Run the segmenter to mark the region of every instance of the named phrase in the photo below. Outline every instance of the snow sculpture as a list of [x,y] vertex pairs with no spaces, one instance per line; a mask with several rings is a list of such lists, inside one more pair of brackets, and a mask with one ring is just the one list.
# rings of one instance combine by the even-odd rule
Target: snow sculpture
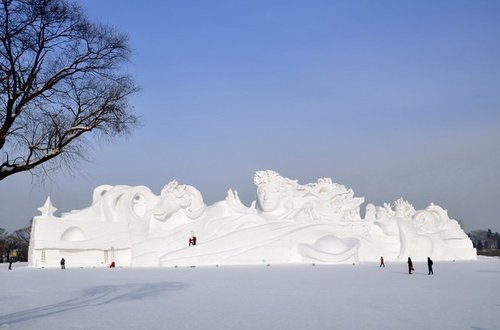
[[383,207],[377,207],[376,219],[373,224],[380,228],[383,233],[387,238],[385,240],[386,243],[398,238],[393,247],[393,251],[398,250],[398,259],[403,259],[407,256],[411,255],[414,260],[423,259],[432,255],[437,259],[451,260],[458,259],[475,259],[475,251],[470,240],[460,227],[457,221],[449,218],[446,210],[432,203],[424,210],[416,211],[410,203],[401,198],[394,202],[394,210],[390,204],[385,203]]
[[333,183],[331,179],[327,178],[320,179],[315,183],[311,183],[307,185],[299,185],[297,182],[281,176],[276,172],[268,170],[255,172],[254,182],[257,186],[257,193],[258,203],[262,216],[271,219],[292,219],[305,222],[326,221],[330,222],[343,221],[361,220],[359,213],[359,206],[364,202],[364,198],[353,198],[353,191],[340,184]]
[[174,180],[169,183],[162,189],[159,201],[154,210],[153,216],[157,220],[164,222],[171,218],[175,214],[180,212],[188,218],[193,220],[201,216],[206,207],[201,194],[196,188],[188,185],[180,185]]
[[[227,264],[298,263],[335,263],[378,260],[382,254],[386,260],[405,260],[409,255],[414,260],[424,260],[429,256],[436,260],[475,259],[475,249],[456,221],[449,219],[446,210],[432,204],[424,210],[416,211],[410,203],[401,198],[392,205],[387,203],[382,206],[367,204],[365,218],[361,219],[359,209],[365,198],[354,196],[354,192],[326,177],[305,186],[269,170],[256,172],[254,179],[257,189],[257,200],[248,208],[241,202],[236,191],[229,190],[226,199],[209,206],[205,205],[201,194],[196,188],[173,181],[167,184],[158,197],[146,187],[115,186],[103,185],[94,189],[92,205],[86,209],[73,211],[57,217],[52,214],[55,210],[48,199],[44,207],[40,208],[42,215],[34,218],[29,253],[29,264],[36,267],[56,266],[63,256],[69,266],[105,266],[114,261],[117,266],[174,266]],[[189,246],[187,239],[193,236],[198,238],[196,246]]]
[[51,217],[57,210],[58,209],[54,207],[51,202],[50,196],[48,197],[47,198],[45,204],[41,207],[37,209],[41,212],[41,217]]

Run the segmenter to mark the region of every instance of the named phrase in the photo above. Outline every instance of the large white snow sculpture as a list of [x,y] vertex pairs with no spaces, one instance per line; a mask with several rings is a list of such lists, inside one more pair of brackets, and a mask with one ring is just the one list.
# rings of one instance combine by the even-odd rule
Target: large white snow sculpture
[[[386,260],[405,260],[409,255],[415,260],[423,260],[428,257],[438,260],[475,259],[476,252],[470,240],[455,220],[451,220],[443,208],[432,204],[424,210],[416,211],[411,204],[401,198],[392,205],[386,203],[381,208],[368,203],[364,220],[360,216],[360,207],[365,198],[355,197],[353,191],[327,178],[303,186],[270,170],[256,172],[254,179],[257,189],[257,200],[249,208],[242,204],[236,191],[229,190],[225,200],[206,207],[200,192],[192,186],[179,184],[175,181],[168,183],[158,197],[146,187],[113,186],[103,185],[94,190],[92,205],[86,209],[73,211],[57,217],[52,214],[55,210],[48,199],[44,207],[40,208],[42,215],[34,218],[30,243],[29,262],[31,266],[40,267],[57,266],[61,257],[65,258],[68,266],[106,266],[112,262],[124,266],[167,266],[280,263],[335,263],[378,260],[382,254]],[[198,239],[196,245],[188,245],[188,239],[194,236]]]
[[303,222],[333,222],[345,220],[349,221],[354,220],[361,220],[359,212],[359,206],[364,202],[364,198],[353,198],[353,191],[340,184],[333,183],[331,179],[327,178],[320,179],[315,183],[311,183],[307,185],[300,185],[295,181],[282,177],[276,172],[268,170],[255,172],[254,182],[257,186],[257,191],[258,205],[262,216],[269,219],[291,219]]

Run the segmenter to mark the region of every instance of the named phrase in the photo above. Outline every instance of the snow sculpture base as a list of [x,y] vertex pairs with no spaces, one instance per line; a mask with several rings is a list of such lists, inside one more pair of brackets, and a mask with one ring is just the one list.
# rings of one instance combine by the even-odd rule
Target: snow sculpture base
[[92,205],[86,209],[72,211],[59,217],[53,215],[55,209],[48,198],[44,206],[39,209],[43,215],[34,217],[29,252],[29,264],[34,267],[58,267],[61,258],[65,258],[67,266],[108,266],[114,261],[117,266],[169,266],[301,263],[350,263],[360,261],[378,261],[381,255],[386,260],[405,260],[409,257],[417,261],[430,257],[435,260],[453,260],[476,259],[476,252],[470,240],[456,221],[449,218],[445,209],[432,204],[424,210],[416,211],[411,204],[401,198],[392,205],[386,203],[382,206],[367,205],[364,220],[360,215],[360,207],[365,198],[355,197],[353,191],[327,178],[320,179],[315,183],[301,185],[272,171],[257,171],[254,181],[257,186],[257,200],[249,208],[242,204],[236,191],[229,190],[225,200],[206,207],[200,192],[195,188],[172,181],[163,188],[159,196],[154,194],[146,187],[113,186],[103,185],[94,190]]

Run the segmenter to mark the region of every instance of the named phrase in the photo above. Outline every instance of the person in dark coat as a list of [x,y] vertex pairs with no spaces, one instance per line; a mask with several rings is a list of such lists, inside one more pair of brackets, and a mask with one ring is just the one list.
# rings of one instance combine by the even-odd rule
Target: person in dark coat
[[9,265],[8,269],[11,270],[12,268],[13,258],[11,257],[9,257]]
[[409,274],[412,274],[413,269],[414,271],[413,264],[410,257],[408,257],[408,266]]
[[381,256],[380,261],[380,266],[378,267],[383,267],[381,266],[385,267],[384,259],[383,256]]
[[196,245],[197,238],[195,237],[197,236],[193,236],[192,239],[193,245]]
[[432,275],[431,274],[433,275],[433,271],[432,266],[433,266],[433,262],[430,258],[430,257],[427,258],[428,270],[428,275]]
[[61,269],[65,269],[65,260],[63,257],[60,262],[61,266]]

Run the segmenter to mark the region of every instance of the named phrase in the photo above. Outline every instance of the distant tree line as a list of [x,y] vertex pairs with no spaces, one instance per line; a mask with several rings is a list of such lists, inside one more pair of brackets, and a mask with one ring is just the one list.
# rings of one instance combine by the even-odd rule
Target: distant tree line
[[491,229],[486,230],[479,230],[473,231],[468,234],[472,242],[474,247],[478,250],[478,254],[482,254],[481,251],[500,250],[500,234],[497,232],[493,233]]
[[31,228],[31,223],[27,227],[16,230],[11,233],[4,229],[5,228],[0,228],[0,263],[8,262],[10,257],[15,261],[28,261],[28,251],[30,238]]

